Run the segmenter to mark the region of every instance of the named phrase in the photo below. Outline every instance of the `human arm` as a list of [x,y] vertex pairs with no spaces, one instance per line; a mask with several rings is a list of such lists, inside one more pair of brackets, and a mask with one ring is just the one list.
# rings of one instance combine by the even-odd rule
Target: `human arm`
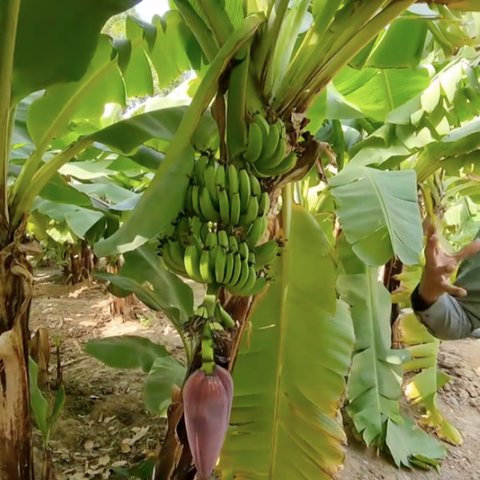
[[[480,240],[476,240],[456,254],[448,255],[439,244],[437,235],[433,226],[429,226],[427,232],[427,242],[425,250],[425,256],[426,262],[420,283],[414,291],[411,298],[413,308],[418,317],[437,338],[450,340],[468,337],[472,331],[480,327]],[[460,263],[458,275],[454,284],[450,283],[450,277]]]

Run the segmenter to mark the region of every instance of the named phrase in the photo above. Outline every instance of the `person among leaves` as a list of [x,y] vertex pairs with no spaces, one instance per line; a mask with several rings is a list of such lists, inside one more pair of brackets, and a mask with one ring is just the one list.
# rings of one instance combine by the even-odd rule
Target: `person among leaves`
[[[411,296],[412,307],[417,316],[435,337],[445,340],[451,340],[465,338],[471,336],[474,330],[480,329],[480,239],[478,238],[457,253],[449,255],[440,244],[435,227],[431,224],[427,226],[425,254],[425,265],[420,283],[416,287]],[[458,267],[457,278],[453,284],[450,279]]]

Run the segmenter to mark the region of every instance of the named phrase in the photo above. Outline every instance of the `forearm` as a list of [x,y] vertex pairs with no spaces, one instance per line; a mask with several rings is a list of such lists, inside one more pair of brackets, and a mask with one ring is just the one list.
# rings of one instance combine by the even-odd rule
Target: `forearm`
[[445,340],[454,340],[468,337],[474,329],[474,324],[478,322],[472,322],[471,314],[452,296],[444,293],[436,302],[426,308],[422,305],[420,305],[417,288],[412,295],[412,306],[415,312],[420,319],[437,338]]

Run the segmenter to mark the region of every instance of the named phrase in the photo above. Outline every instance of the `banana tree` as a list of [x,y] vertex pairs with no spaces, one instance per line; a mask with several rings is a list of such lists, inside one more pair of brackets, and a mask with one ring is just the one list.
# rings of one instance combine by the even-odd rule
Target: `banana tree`
[[[149,111],[132,119],[124,115],[109,115],[110,110],[123,111],[128,97],[153,93],[153,77],[162,88],[180,76],[185,70],[202,69],[201,53],[192,34],[187,30],[177,12],[172,12],[154,25],[145,25],[130,19],[127,25],[128,38],[114,45],[111,40],[100,32],[105,22],[112,16],[134,6],[139,0],[122,0],[114,3],[101,1],[87,4],[80,1],[70,2],[68,7],[58,0],[50,0],[39,3],[28,0],[9,0],[0,6],[0,153],[0,360],[1,366],[0,479],[33,479],[28,386],[28,366],[29,314],[33,280],[32,269],[27,259],[30,244],[24,242],[29,215],[40,193],[44,198],[60,196],[57,171],[72,158],[86,162],[97,159],[95,143],[118,154],[131,154],[151,165],[158,165],[161,155],[157,150],[164,143],[170,141],[185,110],[181,106],[159,111]],[[160,60],[166,50],[177,54],[169,64],[150,60],[151,55]],[[137,148],[155,137],[155,148]],[[208,128],[199,136],[208,141]],[[74,215],[69,219],[75,223]]]
[[[341,445],[345,438],[334,423],[343,390],[342,380],[352,349],[350,319],[338,296],[357,309],[359,326],[365,316],[380,317],[388,310],[384,292],[374,282],[374,269],[396,255],[406,264],[418,263],[422,246],[420,212],[417,203],[415,170],[397,169],[398,161],[413,156],[407,145],[396,145],[389,152],[393,160],[378,168],[386,156],[372,162],[367,148],[359,152],[365,159],[345,158],[346,169],[333,179],[321,169],[342,170],[344,163],[335,164],[327,146],[314,138],[315,129],[309,132],[308,115],[313,111],[336,106],[356,115],[361,125],[359,139],[377,130],[381,113],[375,104],[373,123],[335,93],[335,79],[342,76],[346,92],[357,82],[383,80],[384,108],[401,107],[423,90],[430,81],[428,72],[410,70],[405,73],[381,71],[349,72],[344,66],[386,68],[417,66],[425,50],[429,51],[440,42],[445,50],[454,41],[461,41],[444,22],[452,24],[451,11],[412,7],[414,2],[337,2],[307,1],[198,2],[177,0],[174,4],[197,39],[209,64],[199,81],[195,95],[171,143],[166,147],[164,163],[134,212],[117,233],[96,245],[97,254],[123,253],[149,242],[156,234],[161,236],[161,251],[171,271],[214,286],[212,292],[238,323],[217,352],[217,361],[232,370],[237,392],[233,403],[232,424],[218,470],[225,477],[274,478],[285,471],[310,478],[331,478],[342,458]],[[401,360],[390,351],[385,328],[372,325],[368,333],[354,332],[378,341],[364,356],[359,345],[355,371],[380,365],[391,382],[381,391],[382,375],[369,380],[376,384],[375,400],[382,404],[373,425],[366,425],[368,396],[355,382],[349,386],[350,410],[367,443],[386,444],[398,465],[435,465],[444,451],[400,415],[398,401],[389,397],[400,395]],[[280,260],[257,278],[267,284],[272,272],[276,282],[251,301],[258,290],[232,284],[228,256],[237,253],[230,244],[208,244],[208,234],[223,232],[225,227],[235,226],[237,178],[244,171],[260,180],[260,192],[267,192],[271,201],[269,228],[262,240],[281,237],[287,245]],[[335,230],[327,207],[333,204],[347,242],[363,264],[357,281],[343,276],[346,285],[324,290],[319,301],[302,282],[302,274],[322,285],[327,277],[315,280],[300,252],[309,248],[298,238],[312,236],[312,250],[322,244],[322,252],[335,263]],[[169,429],[156,467],[155,478],[193,478],[195,473],[182,414],[182,400],[176,396],[169,410]],[[318,376],[303,378],[294,374],[319,359],[301,346],[312,327],[298,319],[294,327],[295,301],[304,305],[303,316],[323,321],[322,342],[338,342],[334,377],[320,370]],[[287,184],[302,177],[317,165],[323,182],[329,185],[319,200],[327,219],[318,218],[318,227],[313,227],[314,218],[295,205]],[[218,148],[205,156],[192,137],[197,122],[210,106],[217,125]],[[306,385],[311,382],[328,382],[330,398],[323,402]],[[190,367],[190,373],[208,361],[198,341]],[[395,436],[412,436],[417,440],[410,451],[399,451]],[[365,288],[380,298],[379,305],[357,305]],[[204,235],[193,233],[195,216],[210,224]],[[387,132],[371,138],[374,147],[396,138]],[[336,320],[346,328],[343,336],[327,326]],[[264,379],[253,366],[259,361],[271,375]],[[159,197],[169,194],[169,209],[158,208]],[[223,176],[211,178],[226,169],[233,174],[226,187]],[[295,464],[285,465],[286,452],[294,452]],[[198,329],[196,338],[208,344],[211,339]],[[198,326],[205,327],[211,316],[207,310]],[[393,82],[407,87],[399,92],[389,89]],[[302,423],[314,411],[318,422]],[[453,7],[468,8],[467,2],[451,2]],[[404,48],[404,40],[413,31],[412,43]],[[331,263],[323,258],[321,263],[330,273]],[[251,245],[256,255],[263,244]],[[305,266],[303,271],[294,267],[296,261]],[[364,206],[364,215],[359,214],[358,205]],[[199,451],[193,452],[197,467]],[[402,49],[398,59],[391,54]],[[274,218],[280,207],[283,216]],[[231,204],[225,203],[225,190]],[[328,364],[331,351],[323,360]]]

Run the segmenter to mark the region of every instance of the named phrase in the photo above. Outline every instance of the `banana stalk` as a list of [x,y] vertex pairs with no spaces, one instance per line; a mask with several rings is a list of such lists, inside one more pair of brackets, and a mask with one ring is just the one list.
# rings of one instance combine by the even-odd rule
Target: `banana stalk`
[[234,60],[239,63],[232,68],[230,75],[230,79],[228,91],[227,122],[226,136],[230,159],[234,159],[245,150],[247,141],[246,123],[247,105],[247,95],[249,74],[250,58],[250,45],[248,45],[236,55]]
[[288,8],[289,0],[274,0],[268,13],[268,23],[262,35],[262,40],[256,56],[255,61],[260,78],[264,81],[268,69],[268,65],[272,60],[272,53],[278,40],[279,34],[287,8]]
[[269,65],[265,70],[266,74],[264,85],[264,90],[267,97],[275,97],[276,92],[286,73],[297,41],[298,36],[310,4],[310,0],[302,0],[295,8],[288,11],[285,16],[277,41],[274,45],[271,59]]
[[0,231],[6,232],[9,221],[8,215],[7,189],[8,164],[12,127],[14,119],[14,109],[11,103],[11,90],[13,71],[13,64],[17,26],[20,6],[20,0],[11,0],[0,4],[0,100],[0,208]]
[[366,45],[383,29],[393,20],[397,17],[415,1],[413,0],[400,0],[388,5],[378,14],[365,25],[354,37],[349,40],[337,50],[333,49],[335,53],[329,60],[312,74],[308,82],[295,98],[291,104],[301,109],[306,109],[311,100],[325,87],[338,71]]

